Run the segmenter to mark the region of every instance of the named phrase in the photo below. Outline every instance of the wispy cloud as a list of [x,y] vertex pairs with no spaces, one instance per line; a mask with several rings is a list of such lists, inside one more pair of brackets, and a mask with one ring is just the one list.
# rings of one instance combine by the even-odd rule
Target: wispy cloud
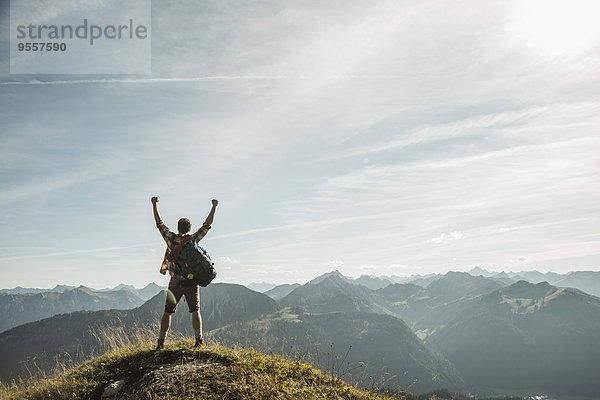
[[237,264],[239,261],[230,257],[223,256],[216,258],[220,261],[231,264]]
[[47,193],[67,188],[74,185],[126,171],[132,166],[132,159],[124,153],[112,155],[89,161],[84,165],[73,171],[64,172],[53,175],[47,176],[6,188],[3,195],[0,199],[0,205],[5,205],[17,202],[33,197],[38,197]]
[[400,130],[392,139],[369,145],[338,151],[326,157],[314,161],[324,161],[338,158],[359,156],[367,156],[372,153],[403,149],[412,146],[449,140],[455,138],[479,136],[493,136],[498,140],[502,138],[523,143],[533,143],[542,140],[544,145],[553,138],[558,139],[565,139],[565,129],[570,129],[568,137],[573,137],[590,135],[600,124],[600,101],[569,104],[557,104],[549,106],[525,108],[520,110],[489,114],[449,123],[427,124],[404,131]]
[[34,259],[39,259],[59,257],[69,256],[73,255],[90,254],[103,253],[110,252],[118,250],[122,250],[146,247],[149,245],[147,244],[141,244],[139,245],[118,247],[98,248],[93,249],[71,250],[51,253],[28,255],[24,255],[4,257],[0,257],[0,261],[4,262],[7,261],[12,261]]
[[275,76],[203,76],[201,77],[169,78],[132,78],[110,79],[84,79],[62,80],[50,80],[44,81],[38,80],[16,81],[0,81],[0,85],[10,86],[11,85],[60,85],[83,84],[135,84],[172,83],[207,82],[232,81],[256,81],[287,80],[294,79],[303,80],[307,78],[303,77]]
[[259,228],[248,230],[228,233],[212,236],[204,240],[216,240],[233,238],[243,236],[254,235],[262,233],[281,231],[300,231],[305,228],[314,227],[322,227],[330,225],[337,225],[366,220],[373,221],[391,217],[406,213],[404,211],[391,211],[393,212],[378,213],[374,213],[362,215],[356,215],[348,217],[312,220],[268,227]]
[[458,231],[453,231],[447,233],[445,232],[436,237],[427,240],[428,243],[439,244],[446,244],[456,240],[460,240],[464,238],[464,234],[462,232]]

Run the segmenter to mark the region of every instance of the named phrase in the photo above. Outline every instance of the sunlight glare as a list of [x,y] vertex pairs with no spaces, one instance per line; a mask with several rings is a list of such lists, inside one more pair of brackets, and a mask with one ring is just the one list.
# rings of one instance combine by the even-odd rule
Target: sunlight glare
[[528,0],[517,2],[511,22],[509,23],[512,33],[531,50],[539,53],[545,57],[553,58],[561,56],[566,57],[575,57],[583,54],[591,49],[600,42],[600,25],[598,18],[600,11],[600,1],[594,0]]

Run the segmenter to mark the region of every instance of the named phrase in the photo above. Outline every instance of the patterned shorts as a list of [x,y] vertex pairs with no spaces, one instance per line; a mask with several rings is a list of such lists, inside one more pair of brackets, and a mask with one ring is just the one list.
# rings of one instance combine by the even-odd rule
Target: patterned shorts
[[199,297],[199,286],[195,284],[191,284],[172,277],[169,282],[167,296],[164,309],[165,313],[175,313],[179,302],[182,296],[186,296],[185,297],[190,313],[200,310]]

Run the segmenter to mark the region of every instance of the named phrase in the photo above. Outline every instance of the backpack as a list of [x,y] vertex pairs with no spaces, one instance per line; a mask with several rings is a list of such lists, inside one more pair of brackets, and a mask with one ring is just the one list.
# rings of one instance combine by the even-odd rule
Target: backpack
[[212,261],[206,250],[200,246],[188,236],[184,240],[180,248],[173,249],[176,251],[179,250],[177,257],[172,257],[177,260],[171,264],[171,276],[183,281],[192,282],[205,288],[217,275],[216,270]]

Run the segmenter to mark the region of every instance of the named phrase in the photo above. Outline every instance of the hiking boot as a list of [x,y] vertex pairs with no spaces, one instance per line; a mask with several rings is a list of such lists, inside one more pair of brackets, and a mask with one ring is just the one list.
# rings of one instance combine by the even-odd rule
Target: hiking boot
[[160,337],[157,341],[157,346],[156,350],[159,351],[163,350],[164,344],[165,339],[160,339]]
[[205,343],[203,338],[196,338],[196,340],[194,346],[195,347],[202,347],[206,344]]

